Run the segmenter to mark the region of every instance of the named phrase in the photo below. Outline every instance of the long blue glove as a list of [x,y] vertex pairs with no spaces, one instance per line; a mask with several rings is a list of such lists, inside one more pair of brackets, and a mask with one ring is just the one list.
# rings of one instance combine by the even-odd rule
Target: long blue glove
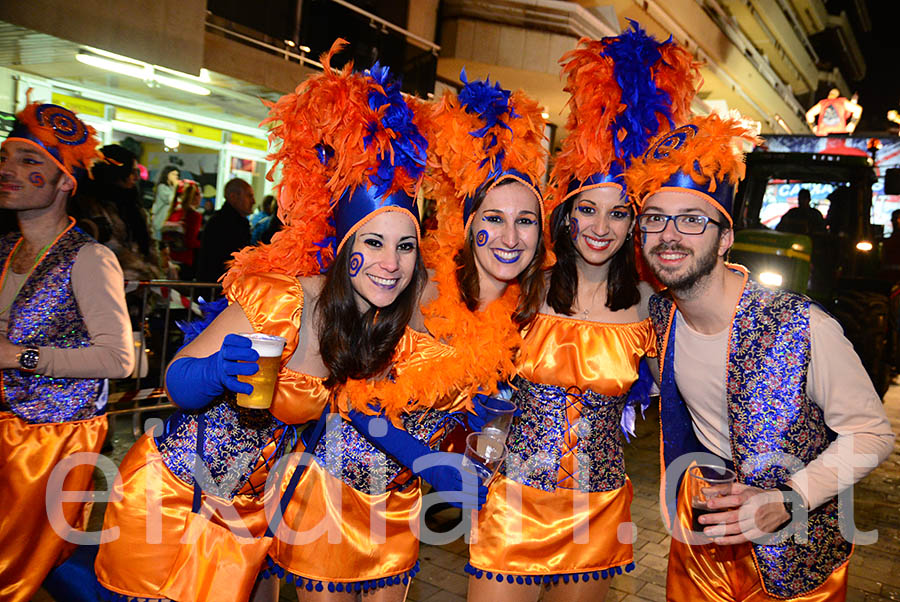
[[225,338],[219,351],[205,358],[182,357],[171,364],[166,375],[166,387],[171,398],[179,406],[185,409],[201,409],[227,389],[236,393],[252,394],[253,386],[238,380],[236,375],[252,375],[258,371],[258,353],[252,349],[250,339],[234,334],[229,334]]
[[[494,398],[481,393],[478,393],[472,397],[473,405],[472,414],[467,414],[467,421],[469,429],[474,432],[483,431],[484,425],[498,416],[490,412],[486,406],[489,405]],[[513,414],[514,418],[522,414],[522,409],[517,407]]]
[[381,416],[371,416],[352,410],[349,415],[351,424],[376,447],[397,460],[432,486],[447,503],[462,509],[480,509],[485,502],[488,491],[480,478],[462,467],[463,454],[435,451],[402,429],[396,427],[388,420]]

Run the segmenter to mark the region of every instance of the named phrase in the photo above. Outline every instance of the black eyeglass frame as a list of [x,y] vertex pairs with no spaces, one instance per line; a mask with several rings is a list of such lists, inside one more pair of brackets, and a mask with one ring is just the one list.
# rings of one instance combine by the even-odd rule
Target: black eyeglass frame
[[[723,224],[719,221],[704,215],[690,214],[683,214],[671,215],[659,213],[642,213],[637,216],[637,219],[640,231],[647,234],[654,233],[663,233],[671,220],[677,232],[681,234],[689,236],[696,235],[701,235],[705,232],[710,222],[721,228]],[[679,227],[678,218],[687,218],[689,217],[702,222],[703,226],[699,232],[685,232]],[[666,220],[662,228],[655,230],[647,230],[643,222],[644,216],[665,217]]]

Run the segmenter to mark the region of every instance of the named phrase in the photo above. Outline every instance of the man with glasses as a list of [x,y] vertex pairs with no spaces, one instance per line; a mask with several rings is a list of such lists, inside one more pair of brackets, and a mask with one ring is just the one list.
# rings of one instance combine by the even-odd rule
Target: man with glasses
[[[734,240],[731,212],[733,189],[743,171],[742,158],[730,146],[735,137],[751,143],[754,139],[739,123],[713,116],[698,119],[661,137],[626,173],[627,187],[640,206],[639,224],[644,258],[667,290],[651,298],[650,311],[658,337],[661,378],[661,419],[663,455],[663,516],[673,528],[667,579],[667,598],[671,601],[758,601],[776,599],[816,602],[845,600],[853,521],[845,506],[839,515],[837,497],[884,460],[893,448],[893,434],[875,390],[840,326],[825,312],[801,295],[762,287],[748,278],[747,270],[724,260]],[[720,494],[708,501],[691,529],[696,499],[685,494],[690,483],[684,473],[693,463],[726,466],[737,474],[736,482],[703,495]]]

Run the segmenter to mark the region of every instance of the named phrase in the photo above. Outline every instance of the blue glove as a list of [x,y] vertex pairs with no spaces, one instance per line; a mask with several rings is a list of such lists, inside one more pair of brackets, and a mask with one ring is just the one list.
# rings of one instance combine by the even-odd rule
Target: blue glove
[[[500,401],[505,403],[506,401],[479,393],[473,396],[473,410],[474,414],[467,415],[468,426],[471,431],[475,432],[479,432],[483,430],[485,424],[496,418],[497,414],[490,412],[488,408],[491,404]],[[522,409],[517,407],[513,413],[514,417],[521,415]]]
[[462,509],[480,509],[486,500],[487,490],[479,477],[462,468],[463,454],[435,451],[402,429],[396,427],[388,420],[382,416],[367,415],[357,411],[351,411],[349,415],[351,424],[378,449],[394,458],[432,486],[447,503]]
[[650,397],[654,383],[655,382],[646,359],[642,359],[639,365],[639,371],[638,378],[631,387],[627,396],[625,405],[620,425],[626,440],[630,443],[630,436],[635,436],[636,407],[640,406],[642,417],[646,409],[650,404]]
[[201,409],[226,390],[250,395],[254,386],[239,381],[236,375],[252,375],[258,371],[258,353],[252,349],[250,339],[234,334],[227,334],[219,351],[205,358],[182,357],[171,364],[166,374],[166,387],[170,397],[179,406],[185,409]]

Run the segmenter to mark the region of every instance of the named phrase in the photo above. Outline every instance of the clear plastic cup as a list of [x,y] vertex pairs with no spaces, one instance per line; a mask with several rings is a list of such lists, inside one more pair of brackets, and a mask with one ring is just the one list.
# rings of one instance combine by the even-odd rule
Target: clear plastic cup
[[512,419],[517,408],[516,404],[509,400],[493,397],[482,396],[475,401],[484,409],[488,419],[481,431],[484,435],[493,437],[501,442],[505,442],[511,426]]
[[267,409],[271,406],[280,366],[281,358],[286,341],[283,337],[258,333],[240,333],[240,336],[250,339],[252,348],[259,354],[258,364],[259,370],[254,375],[239,375],[238,380],[253,385],[253,392],[249,395],[239,393],[235,396],[237,404],[245,408],[258,409]]
[[466,470],[477,475],[486,482],[496,473],[506,457],[507,451],[505,444],[493,436],[479,431],[468,435],[466,439],[466,446],[462,466]]

